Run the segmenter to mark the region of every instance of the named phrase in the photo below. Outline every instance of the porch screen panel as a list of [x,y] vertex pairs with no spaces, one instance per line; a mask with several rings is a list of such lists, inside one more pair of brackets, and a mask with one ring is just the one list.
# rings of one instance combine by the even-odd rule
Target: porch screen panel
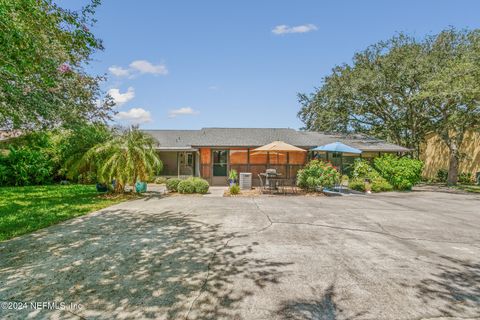
[[245,172],[250,172],[248,164],[230,164],[230,170],[235,170],[238,172],[236,173]]
[[303,165],[289,165],[288,168],[289,172],[288,173],[289,178],[292,179],[296,178],[298,171],[304,167]]
[[273,165],[283,165],[287,164],[287,152],[269,152],[269,163]]
[[296,165],[304,165],[306,162],[307,152],[290,152],[289,155],[289,164]]
[[276,169],[276,171],[279,175],[280,173],[284,178],[288,178],[287,173],[287,165],[278,165],[270,164],[268,167],[271,169]]
[[264,173],[268,167],[266,164],[250,164],[249,166],[250,170],[248,171],[252,173],[252,182],[254,186],[258,186],[260,185],[260,181],[258,176],[260,173]]
[[259,152],[253,151],[251,148],[250,153],[250,164],[267,164],[268,160],[268,157],[267,152]]
[[170,176],[176,176],[178,173],[177,152],[170,152],[166,151],[164,152],[159,152],[159,157],[163,163],[163,169],[161,173],[160,172],[161,175]]
[[248,149],[230,149],[229,161],[231,166],[233,165],[242,164],[248,164]]
[[323,161],[327,161],[327,153],[325,152],[319,152],[315,151],[314,150],[312,159],[322,160]]
[[250,172],[255,176],[256,176],[261,173],[265,173],[268,167],[265,163],[265,165],[256,165],[250,164]]
[[342,174],[350,175],[352,173],[355,160],[360,158],[360,155],[358,154],[343,153],[342,164]]

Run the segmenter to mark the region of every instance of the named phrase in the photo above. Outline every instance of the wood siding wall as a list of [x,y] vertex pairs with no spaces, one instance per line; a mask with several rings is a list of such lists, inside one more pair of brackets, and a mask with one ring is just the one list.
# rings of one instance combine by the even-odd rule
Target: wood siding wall
[[205,179],[211,183],[211,179],[212,173],[211,174],[212,169],[211,148],[201,148],[199,149],[200,157],[200,176]]

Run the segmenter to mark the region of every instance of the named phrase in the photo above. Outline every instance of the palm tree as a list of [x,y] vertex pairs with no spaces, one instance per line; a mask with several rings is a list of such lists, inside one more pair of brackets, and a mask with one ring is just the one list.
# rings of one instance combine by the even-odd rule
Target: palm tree
[[96,164],[98,169],[97,175],[100,182],[105,183],[115,180],[115,192],[123,192],[126,185],[131,184],[134,191],[136,181],[146,181],[156,172],[161,171],[163,165],[154,147],[156,143],[155,139],[149,135],[142,132],[136,126],[115,135],[112,139],[101,144],[95,146],[86,153],[83,158],[86,162],[91,161],[100,162]]

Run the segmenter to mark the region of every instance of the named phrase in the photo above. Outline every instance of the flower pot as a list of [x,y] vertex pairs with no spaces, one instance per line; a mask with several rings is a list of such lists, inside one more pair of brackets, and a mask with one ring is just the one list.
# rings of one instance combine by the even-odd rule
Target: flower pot
[[107,185],[101,183],[97,183],[96,186],[97,193],[98,192],[107,192],[108,190],[108,189]]
[[145,182],[136,182],[135,187],[136,192],[139,193],[146,192],[147,190],[147,183]]

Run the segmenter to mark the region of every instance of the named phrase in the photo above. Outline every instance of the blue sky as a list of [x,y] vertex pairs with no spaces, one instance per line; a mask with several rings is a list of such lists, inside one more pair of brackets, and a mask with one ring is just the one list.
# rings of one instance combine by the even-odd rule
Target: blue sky
[[[183,129],[197,129],[203,127],[281,127],[300,128],[302,124],[296,115],[300,107],[296,96],[298,92],[312,92],[336,64],[349,63],[354,53],[378,41],[386,39],[401,31],[417,36],[437,32],[449,26],[460,28],[480,28],[480,1],[405,0],[399,1],[372,0],[352,1],[192,1],[136,1],[104,0],[96,15],[98,22],[93,29],[94,33],[104,41],[105,50],[96,54],[89,68],[95,74],[107,73],[108,80],[103,87],[118,99],[118,121],[122,123],[140,122],[142,128]],[[87,1],[75,0],[60,0],[58,4],[71,9],[80,8]]]

